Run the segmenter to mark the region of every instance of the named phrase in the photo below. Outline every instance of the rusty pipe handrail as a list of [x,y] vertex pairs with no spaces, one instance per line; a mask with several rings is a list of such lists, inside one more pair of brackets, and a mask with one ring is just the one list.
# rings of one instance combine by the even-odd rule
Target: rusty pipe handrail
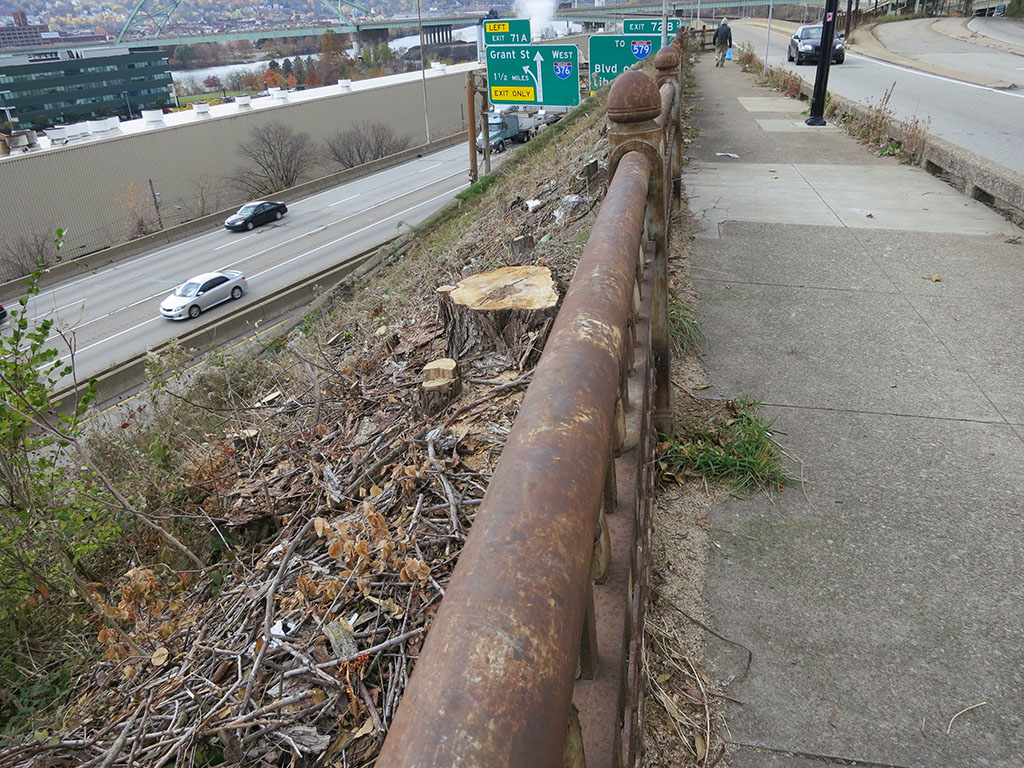
[[544,351],[408,687],[376,764],[390,768],[448,768],[456,764],[465,768],[556,768],[562,764],[583,621],[595,527],[609,458],[613,411],[619,387],[624,333],[631,313],[651,164],[641,152],[631,152],[622,157]]
[[676,87],[674,82],[668,81],[661,84],[659,90],[661,101],[661,109],[660,113],[655,119],[655,123],[660,127],[664,127],[672,122],[676,91]]

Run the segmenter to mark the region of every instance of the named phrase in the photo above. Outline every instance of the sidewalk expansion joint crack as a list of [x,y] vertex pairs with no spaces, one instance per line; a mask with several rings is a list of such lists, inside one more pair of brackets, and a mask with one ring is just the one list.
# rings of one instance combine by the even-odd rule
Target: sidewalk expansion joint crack
[[782,748],[772,747],[765,745],[733,741],[726,741],[727,745],[766,752],[774,754],[798,757],[817,760],[828,763],[835,763],[862,768],[911,768],[911,766],[893,763],[859,759],[854,757],[833,755]]

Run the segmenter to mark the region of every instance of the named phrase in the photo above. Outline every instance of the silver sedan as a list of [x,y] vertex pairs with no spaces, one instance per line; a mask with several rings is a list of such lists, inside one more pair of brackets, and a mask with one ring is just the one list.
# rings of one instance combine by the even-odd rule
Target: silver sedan
[[235,270],[225,270],[220,272],[214,272],[197,275],[176,288],[174,292],[161,303],[160,310],[163,317],[174,320],[197,317],[201,312],[227,300],[240,298],[247,289],[247,283],[242,272]]

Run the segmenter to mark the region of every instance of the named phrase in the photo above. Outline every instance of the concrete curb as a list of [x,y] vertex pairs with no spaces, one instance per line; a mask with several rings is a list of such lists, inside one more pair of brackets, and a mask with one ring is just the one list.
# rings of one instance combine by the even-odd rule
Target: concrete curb
[[[40,287],[44,288],[72,277],[95,270],[159,247],[172,244],[194,235],[207,232],[212,228],[220,228],[225,218],[238,209],[233,207],[109,248],[68,261],[58,263],[44,270],[39,280]],[[462,132],[423,145],[417,146],[375,161],[310,181],[275,194],[273,198],[288,203],[332,187],[364,177],[423,155],[456,145],[467,138]],[[27,275],[0,284],[0,296],[8,297],[22,295]]]

